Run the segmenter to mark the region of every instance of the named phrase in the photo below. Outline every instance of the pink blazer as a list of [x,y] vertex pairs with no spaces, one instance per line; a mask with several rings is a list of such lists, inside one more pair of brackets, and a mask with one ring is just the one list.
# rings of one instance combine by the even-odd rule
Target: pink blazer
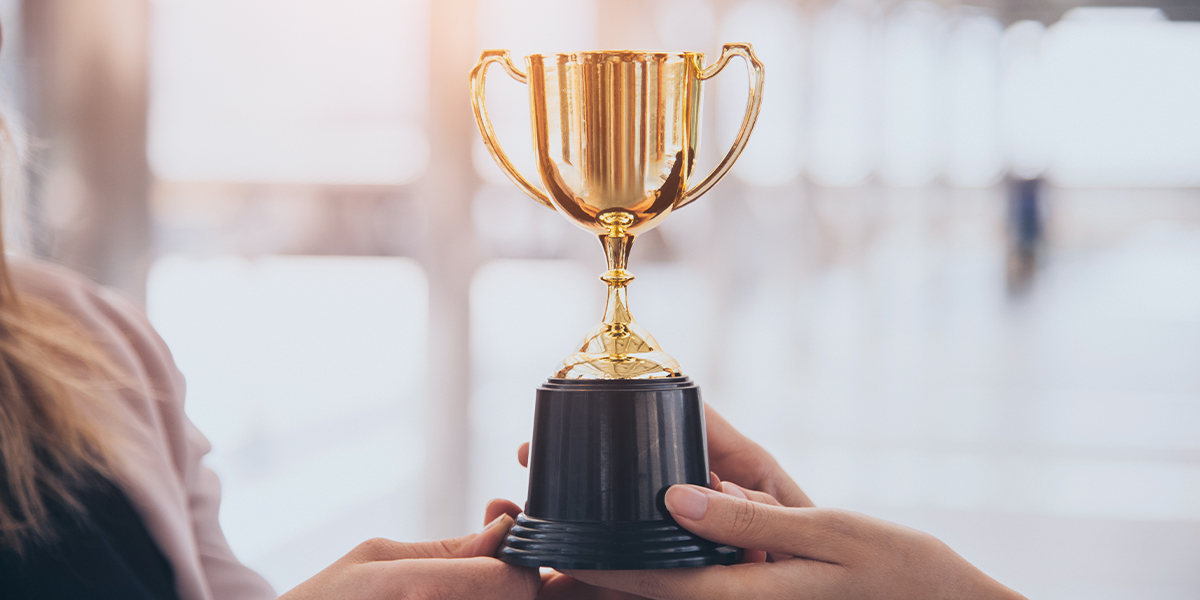
[[69,271],[40,263],[9,260],[14,283],[20,292],[48,300],[77,319],[94,337],[118,365],[134,376],[135,389],[112,393],[112,402],[119,404],[114,417],[105,418],[107,429],[112,432],[123,462],[118,467],[118,481],[173,568],[181,600],[247,600],[277,597],[266,580],[238,562],[230,549],[217,521],[221,487],[215,474],[200,462],[211,446],[184,413],[185,382],[163,340],[158,336],[141,310],[115,292],[100,287]]

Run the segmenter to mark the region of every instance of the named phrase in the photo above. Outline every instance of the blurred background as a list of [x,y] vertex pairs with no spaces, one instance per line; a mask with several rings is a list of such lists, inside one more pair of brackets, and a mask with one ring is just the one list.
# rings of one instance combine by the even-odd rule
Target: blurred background
[[[28,198],[5,208],[13,250],[67,265],[142,302],[189,380],[188,413],[215,444],[209,462],[225,483],[221,520],[235,552],[283,592],[368,538],[427,539],[475,531],[490,497],[524,501],[526,479],[514,451],[531,434],[533,391],[601,314],[603,257],[597,241],[517,191],[484,151],[470,111],[467,74],[483,48],[510,48],[516,54],[609,48],[699,50],[717,56],[722,42],[751,41],[767,69],[765,100],[759,124],[734,172],[713,191],[638,240],[632,255],[632,309],[724,415],[775,454],[818,504],[859,510],[934,533],[992,576],[1033,598],[1200,598],[1200,37],[1200,6],[1187,1],[456,0],[1,0],[0,98],[25,131]],[[745,104],[746,75],[738,62],[705,86],[701,172],[714,166],[733,138]],[[525,172],[533,173],[526,89],[494,69],[487,93],[501,141]]]

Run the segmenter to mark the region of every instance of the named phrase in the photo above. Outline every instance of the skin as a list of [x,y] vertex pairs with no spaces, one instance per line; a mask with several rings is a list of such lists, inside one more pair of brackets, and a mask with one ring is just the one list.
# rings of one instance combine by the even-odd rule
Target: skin
[[497,514],[481,532],[463,537],[423,543],[401,543],[380,538],[367,541],[315,576],[282,596],[280,600],[313,600],[335,598],[342,600],[420,600],[424,599],[534,600],[540,587],[537,570],[510,566],[492,557],[513,523],[507,514]]
[[[657,600],[697,600],[737,598],[871,599],[928,600],[969,598],[1015,600],[1024,598],[986,576],[933,536],[899,525],[848,511],[818,508],[765,450],[741,434],[710,408],[705,407],[713,488],[674,485],[665,496],[667,508],[679,524],[705,538],[747,549],[743,563],[737,565],[654,571],[578,571],[540,575],[536,570],[513,567],[492,558],[521,509],[507,500],[493,500],[486,508],[484,530],[471,536],[409,545],[382,539],[370,540],[281,598],[286,600],[347,599],[619,600],[650,598]],[[517,451],[521,465],[528,465],[527,443]]]
[[[543,577],[542,598],[692,600],[740,598],[835,600],[847,599],[930,600],[971,598],[989,600],[1021,600],[1025,598],[988,577],[935,537],[907,527],[850,511],[817,507],[764,449],[738,432],[708,406],[706,416],[713,489],[688,485],[675,485],[666,493],[665,504],[678,524],[707,539],[747,549],[744,561],[738,565],[652,571],[575,571]],[[488,515],[516,515],[520,511],[513,503],[497,500],[488,505]],[[521,465],[527,465],[528,444],[517,452]]]
[[[735,429],[706,404],[706,418],[713,489],[694,486],[673,486],[665,496],[667,508],[680,525],[707,539],[747,549],[743,564],[659,571],[577,571],[539,576],[536,570],[510,566],[492,557],[521,509],[507,500],[494,500],[486,507],[484,531],[464,537],[423,543],[401,543],[379,538],[366,541],[329,567],[283,596],[280,600],[310,600],[337,598],[346,600],[435,599],[521,600],[526,599],[622,600],[645,598],[660,600],[762,598],[934,600],[963,598],[1021,600],[1025,598],[988,577],[936,538],[919,531],[850,511],[817,508],[770,454]],[[518,450],[519,463],[527,467],[528,443]]]

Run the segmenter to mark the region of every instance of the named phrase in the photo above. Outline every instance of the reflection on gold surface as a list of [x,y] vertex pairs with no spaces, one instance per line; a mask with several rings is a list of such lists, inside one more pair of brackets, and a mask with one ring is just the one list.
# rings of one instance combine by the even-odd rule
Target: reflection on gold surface
[[[508,176],[532,197],[600,237],[607,256],[608,270],[601,278],[609,286],[607,307],[601,324],[589,331],[579,350],[565,359],[555,377],[590,379],[630,379],[680,376],[679,364],[659,348],[654,338],[634,321],[627,304],[626,287],[633,278],[624,268],[635,236],[654,227],[674,209],[688,204],[721,180],[744,148],[761,104],[763,69],[749,44],[727,44],[718,63],[704,69],[702,53],[610,51],[526,56],[527,74],[516,68],[506,50],[486,50],[471,75],[474,111],[486,145]],[[711,174],[689,190],[696,155],[700,117],[701,81],[717,75],[734,55],[744,57],[750,71],[750,90],[745,118],[733,146]],[[485,72],[491,62],[499,62],[513,78],[529,84],[535,155],[543,191],[519,173],[497,142],[485,108]]]
[[608,269],[600,278],[609,286],[606,309],[601,323],[590,330],[578,350],[564,359],[554,377],[573,379],[635,379],[679,376],[681,371],[677,361],[660,349],[656,340],[634,320],[627,303],[627,285],[635,278],[625,269],[633,238],[625,227],[635,219],[629,212],[619,210],[603,214],[598,221],[610,228],[600,237],[606,252]]

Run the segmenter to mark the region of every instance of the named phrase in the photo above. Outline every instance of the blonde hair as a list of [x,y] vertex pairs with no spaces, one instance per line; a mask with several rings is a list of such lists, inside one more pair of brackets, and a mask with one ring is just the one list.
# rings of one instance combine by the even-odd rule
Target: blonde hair
[[[0,232],[0,545],[22,553],[30,543],[49,542],[55,538],[50,509],[56,505],[80,514],[84,509],[78,495],[95,476],[111,477],[112,460],[109,441],[84,407],[103,409],[102,396],[123,378],[118,370],[79,323],[48,302],[21,294],[12,283]],[[20,184],[12,179],[23,176],[7,120],[0,116],[0,194],[9,195]]]

